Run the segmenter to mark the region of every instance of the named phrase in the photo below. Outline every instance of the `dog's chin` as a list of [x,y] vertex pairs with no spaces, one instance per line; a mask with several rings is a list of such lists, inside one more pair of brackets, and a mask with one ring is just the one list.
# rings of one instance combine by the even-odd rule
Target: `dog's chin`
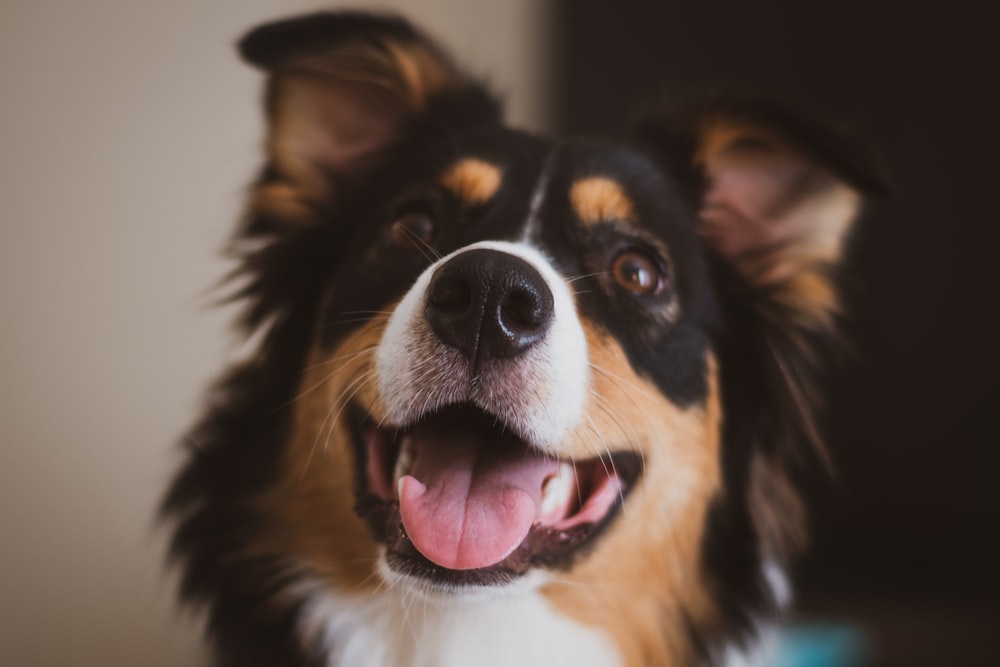
[[559,460],[516,437],[497,417],[468,404],[456,404],[432,413],[405,427],[380,426],[358,406],[349,411],[356,452],[359,461],[356,510],[382,546],[381,575],[390,583],[405,582],[430,594],[466,596],[532,588],[544,580],[546,570],[566,570],[599,543],[641,475],[641,455],[631,451],[616,451],[586,460]]
[[386,545],[380,545],[377,566],[378,575],[388,587],[405,590],[408,594],[415,594],[428,601],[451,602],[457,600],[471,603],[486,602],[513,598],[538,589],[551,579],[549,572],[542,568],[533,568],[520,575],[505,577],[494,577],[494,581],[483,581],[456,583],[443,578],[430,577],[421,572],[415,572],[404,563],[390,556]]

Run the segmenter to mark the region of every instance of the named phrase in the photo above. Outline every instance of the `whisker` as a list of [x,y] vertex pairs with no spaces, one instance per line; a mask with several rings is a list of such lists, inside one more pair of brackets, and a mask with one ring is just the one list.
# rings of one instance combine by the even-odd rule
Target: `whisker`
[[[609,447],[605,439],[596,427],[589,415],[584,414],[590,428],[601,442],[604,449],[608,457],[606,464],[603,457],[598,457],[601,462],[606,474],[609,476],[613,473],[619,481],[618,490],[623,516],[626,516],[626,509],[624,501],[624,494],[621,482],[621,478],[617,470]],[[608,469],[607,462],[611,464],[611,470]]]
[[622,587],[602,580],[586,581],[576,581],[559,575],[554,572],[549,572],[547,578],[551,581],[560,585],[584,589],[594,590],[619,591]]
[[[634,427],[630,425],[631,436],[626,431],[624,423],[627,422],[621,415],[612,403],[592,389],[590,391],[596,402],[596,406],[611,419],[615,426],[620,431],[632,448],[632,450],[638,452],[640,459],[640,465],[643,475],[646,471],[646,461],[645,452],[637,432]],[[653,426],[648,421],[647,417],[647,426]],[[640,409],[640,414],[644,414]]]
[[[627,443],[636,448],[640,448],[641,442],[638,433],[631,424],[627,430],[625,424],[626,420],[617,409],[612,402],[593,389],[589,389],[591,395],[597,403],[597,407],[609,417],[617,428],[625,438]],[[642,414],[641,408],[629,397],[639,413]]]
[[351,310],[347,311],[340,311],[337,315],[382,315],[391,316],[393,313],[393,311],[385,310]]
[[638,392],[645,397],[655,401],[655,397],[643,388],[636,385],[606,369],[603,368],[589,361],[588,364],[592,369],[613,380],[616,380],[624,384]]
[[[600,368],[593,364],[590,364],[592,368],[603,374],[632,404],[636,408],[636,412],[643,417],[649,427],[654,430],[647,413],[635,400],[633,396],[623,389],[620,383],[628,384],[633,388],[647,396],[641,389],[623,379]],[[621,416],[611,401],[591,389],[590,391],[603,409],[612,419],[628,440],[629,437],[621,423],[624,419],[620,420],[612,414],[611,409],[616,415]],[[645,453],[643,449],[637,432],[633,426],[631,430],[634,437],[635,448],[640,454],[642,470],[646,471],[646,464]]]
[[336,423],[343,411],[358,392],[375,379],[375,371],[373,369],[361,375],[358,379],[364,380],[343,400],[337,413],[329,423],[329,428],[324,446],[324,454],[328,451],[329,441]]
[[320,329],[328,329],[348,324],[387,321],[391,315],[384,315],[386,316],[364,317],[328,321],[321,325]]
[[341,360],[352,358],[358,356],[362,352],[375,349],[378,345],[370,345],[372,346],[367,346],[358,351],[350,352],[307,366],[303,369],[302,374],[310,370],[334,363]]
[[[428,263],[433,264],[436,260],[441,258],[441,254],[414,232],[402,224],[400,228],[417,244],[417,248],[428,262]],[[420,246],[427,249],[431,253],[430,257],[426,254]]]
[[[345,559],[338,561],[345,564],[359,562],[370,563],[373,565],[372,570],[369,574],[350,588],[345,591],[348,594],[352,594],[360,590],[371,581],[380,576],[376,566],[377,561],[373,561],[369,556],[365,558]],[[378,592],[378,586],[374,591]]]
[[[374,353],[377,346],[370,346],[350,355],[345,355],[348,359],[337,368],[327,374],[319,381],[290,400],[274,409],[274,413],[288,407],[306,396],[317,389],[328,381],[354,360],[366,353]],[[317,368],[326,364],[325,362],[308,367],[311,368]]]
[[414,599],[417,597],[418,591],[414,589],[409,590],[409,596],[405,588],[404,591],[404,616],[403,623],[400,629],[401,634],[404,627],[409,628],[411,638],[415,644],[418,640],[418,634],[414,625],[410,619],[410,611],[412,607]]
[[606,271],[601,272],[592,273],[573,276],[565,279],[565,283],[571,283],[585,278],[601,276],[610,274]]
[[[300,483],[304,478],[310,466],[320,439],[326,430],[326,425],[334,411],[340,403],[346,392],[356,385],[360,383],[359,390],[374,374],[374,370],[370,370],[356,378],[342,391],[341,396],[332,403],[317,431],[316,437],[308,455],[304,468],[300,476]],[[330,432],[326,437],[325,452],[329,442],[329,436],[332,432],[334,422],[331,422]],[[354,396],[355,390],[343,403],[345,407],[347,402]],[[337,414],[339,418],[339,411]]]

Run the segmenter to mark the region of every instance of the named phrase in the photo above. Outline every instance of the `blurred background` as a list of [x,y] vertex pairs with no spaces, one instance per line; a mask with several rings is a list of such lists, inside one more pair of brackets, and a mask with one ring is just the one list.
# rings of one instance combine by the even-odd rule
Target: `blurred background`
[[[832,403],[827,418],[837,474],[806,474],[814,517],[814,548],[797,574],[800,608],[789,642],[814,651],[796,664],[996,665],[990,643],[1000,626],[1000,504],[995,479],[1000,465],[1000,287],[996,157],[1000,152],[996,38],[986,15],[918,3],[804,3],[791,0],[668,2],[402,0],[349,6],[398,7],[452,49],[468,70],[487,77],[508,100],[509,118],[521,127],[565,133],[618,136],[642,104],[711,86],[747,89],[802,101],[855,128],[882,157],[895,193],[874,203],[855,241],[848,277],[855,354],[831,379]],[[240,209],[243,188],[256,168],[260,147],[259,76],[237,61],[231,45],[246,27],[278,16],[332,5],[301,0],[5,0],[0,6],[0,283],[3,319],[0,341],[0,665],[113,667],[199,664],[197,622],[175,612],[172,580],[162,572],[163,535],[153,525],[154,508],[178,460],[176,443],[195,413],[203,390],[237,345],[227,328],[232,312],[211,307],[210,289],[228,268],[217,255]]]

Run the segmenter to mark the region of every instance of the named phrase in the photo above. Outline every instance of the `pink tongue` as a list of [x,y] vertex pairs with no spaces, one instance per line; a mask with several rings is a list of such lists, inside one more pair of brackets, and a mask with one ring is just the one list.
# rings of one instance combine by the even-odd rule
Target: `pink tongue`
[[437,431],[432,439],[418,432],[411,435],[415,450],[414,464],[411,474],[401,478],[399,492],[402,523],[412,544],[429,560],[447,569],[462,570],[482,568],[501,562],[524,540],[540,512],[542,485],[546,478],[558,472],[559,461],[547,460],[528,451],[523,444],[514,439],[484,442],[473,430],[463,430],[446,436]]

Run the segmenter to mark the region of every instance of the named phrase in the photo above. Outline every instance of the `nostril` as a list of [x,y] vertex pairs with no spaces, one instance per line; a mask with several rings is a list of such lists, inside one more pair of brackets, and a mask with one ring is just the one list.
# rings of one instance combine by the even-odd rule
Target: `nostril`
[[437,281],[428,296],[428,301],[433,308],[444,314],[455,315],[465,313],[472,304],[472,290],[468,282],[460,279],[447,279]]
[[527,330],[536,328],[544,324],[547,318],[539,298],[535,292],[527,288],[513,288],[505,296],[501,304],[501,316],[505,325],[510,328]]
[[425,315],[427,321],[440,341],[463,352],[470,359],[475,358],[479,343],[479,334],[481,326],[484,293],[481,285],[475,280],[474,265],[468,262],[452,260],[439,268],[433,277],[428,288]]

